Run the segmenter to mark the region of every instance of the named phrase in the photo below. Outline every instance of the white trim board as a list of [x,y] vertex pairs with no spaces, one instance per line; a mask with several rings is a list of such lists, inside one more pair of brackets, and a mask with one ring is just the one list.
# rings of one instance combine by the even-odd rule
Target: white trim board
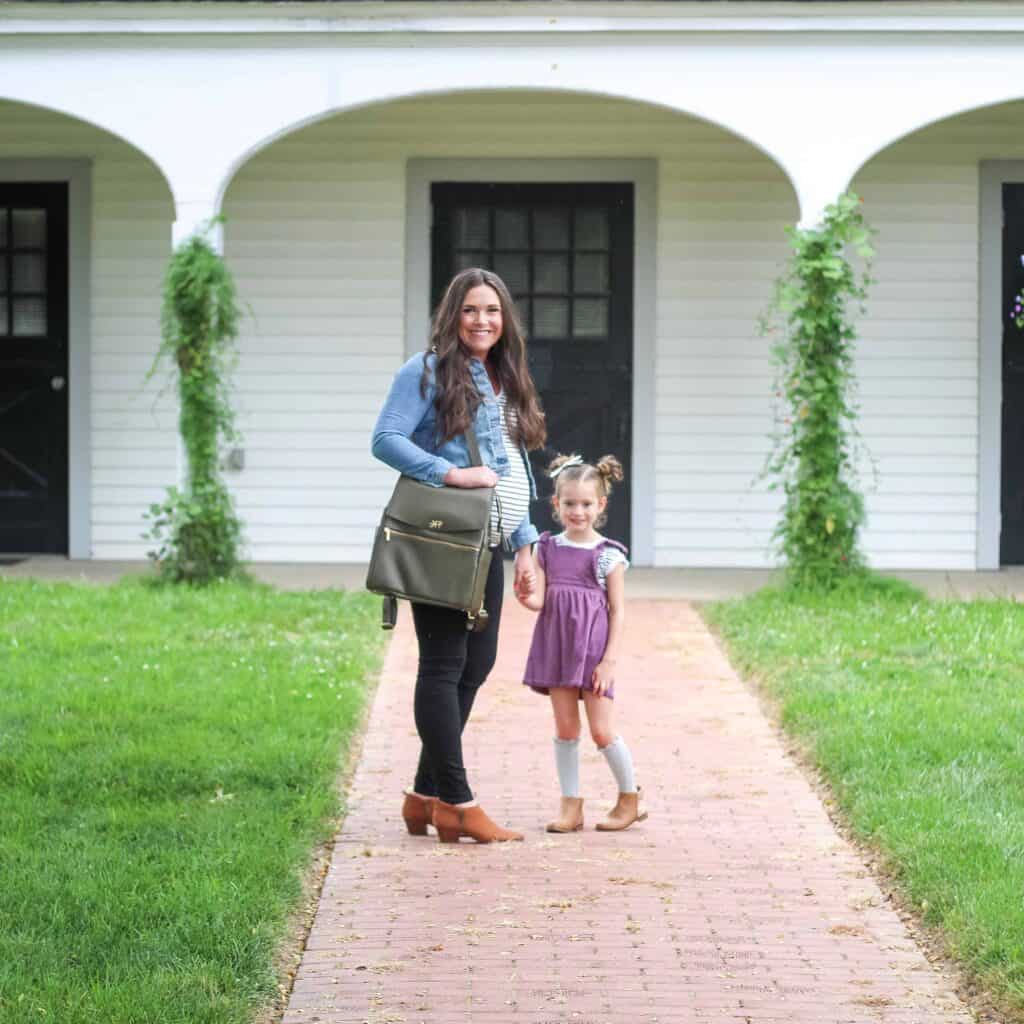
[[289,3],[286,8],[269,2],[218,2],[216,7],[195,0],[137,3],[79,4],[69,10],[62,4],[8,1],[0,35],[131,33],[217,34],[294,33],[330,35],[404,35],[436,33],[502,32],[563,36],[569,33],[604,35],[645,33],[662,38],[669,33],[922,32],[1021,32],[1021,13],[1008,3],[989,0],[921,0],[883,5],[867,0],[849,0],[841,5],[820,0],[777,0],[754,5],[737,0],[717,2],[626,0],[552,5],[551,0],[520,0],[514,5],[473,0],[450,0],[443,6],[431,0],[349,0],[309,0]]
[[59,160],[26,158],[0,160],[0,181],[7,183],[22,182],[44,182],[67,183],[68,187],[68,464],[68,558],[91,559],[91,301],[90,282],[91,268],[92,166],[88,159]]
[[1024,161],[981,161],[980,168],[979,335],[979,453],[978,476],[977,569],[998,569],[1001,525],[1002,423],[1002,236],[1003,223],[1002,184],[1010,182],[1024,182]]
[[429,327],[431,246],[430,186],[434,181],[525,182],[631,182],[634,186],[634,276],[632,464],[633,474],[631,495],[632,559],[637,566],[654,565],[655,334],[656,280],[657,161],[652,159],[560,159],[540,160],[415,158],[407,162],[405,327],[407,356],[423,349]]

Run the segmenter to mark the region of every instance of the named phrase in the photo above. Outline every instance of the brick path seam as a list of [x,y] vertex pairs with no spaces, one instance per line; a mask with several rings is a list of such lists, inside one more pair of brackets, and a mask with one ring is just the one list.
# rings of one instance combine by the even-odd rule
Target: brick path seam
[[464,739],[471,784],[492,817],[526,832],[525,843],[451,846],[406,834],[399,813],[402,787],[409,782],[418,747],[411,711],[416,641],[405,608],[384,664],[343,824],[283,1024],[690,1024],[967,1024],[974,1019],[945,978],[927,961],[852,846],[837,833],[812,788],[690,604],[636,599],[628,604],[627,650],[619,661],[617,723],[633,752],[651,818],[623,834],[607,835],[591,829],[616,795],[605,762],[584,737],[581,771],[588,829],[571,836],[549,836],[542,830],[557,806],[549,705],[519,683],[533,619],[513,602],[506,604],[498,663],[482,692]]

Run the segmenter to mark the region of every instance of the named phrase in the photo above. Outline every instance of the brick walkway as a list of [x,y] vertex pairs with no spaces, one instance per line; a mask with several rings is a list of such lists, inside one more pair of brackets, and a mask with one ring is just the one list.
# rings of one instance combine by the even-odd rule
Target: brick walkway
[[[972,1018],[913,942],[852,849],[835,832],[815,795],[691,608],[683,602],[630,602],[627,651],[620,664],[619,727],[633,750],[651,818],[625,833],[547,836],[542,829],[557,805],[548,703],[518,684],[533,617],[509,601],[502,633],[501,660],[479,699],[466,736],[467,767],[481,802],[495,818],[527,832],[524,844],[448,846],[406,834],[399,815],[400,792],[410,779],[417,746],[410,708],[416,644],[409,620],[401,620],[387,658],[351,800],[284,1022],[595,1024],[706,1022],[729,1024],[965,1024]],[[596,821],[615,796],[607,768],[586,739],[581,774],[588,822]]]

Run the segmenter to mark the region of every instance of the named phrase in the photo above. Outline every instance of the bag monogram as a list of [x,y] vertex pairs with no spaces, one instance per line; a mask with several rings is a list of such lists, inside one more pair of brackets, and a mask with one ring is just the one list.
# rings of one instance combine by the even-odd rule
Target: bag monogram
[[[488,615],[484,605],[484,592],[492,555],[491,518],[492,503],[498,502],[498,541],[501,536],[501,508],[494,487],[472,488],[434,487],[404,475],[399,477],[377,529],[366,582],[367,590],[384,596],[382,628],[394,629],[397,613],[397,598],[460,610],[467,614],[467,630],[480,631],[487,627]],[[475,432],[470,427],[465,434],[473,466],[482,465]]]

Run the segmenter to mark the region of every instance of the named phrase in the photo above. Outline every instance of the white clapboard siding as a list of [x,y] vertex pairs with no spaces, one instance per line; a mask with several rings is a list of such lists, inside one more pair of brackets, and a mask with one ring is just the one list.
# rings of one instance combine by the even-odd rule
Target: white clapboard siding
[[[796,198],[782,173],[749,145],[695,119],[625,102],[555,94],[487,93],[424,99],[379,106],[332,118],[275,143],[241,170],[226,194],[227,253],[254,316],[246,328],[238,377],[247,462],[234,487],[256,557],[364,560],[394,475],[376,468],[367,448],[373,421],[404,351],[405,161],[415,157],[659,158],[658,224],[657,393],[656,480],[647,488],[656,495],[676,491],[713,497],[708,530],[685,542],[702,550],[703,562],[679,555],[677,530],[660,521],[654,538],[657,564],[766,564],[763,536],[771,532],[778,498],[765,492],[735,529],[711,531],[763,465],[770,422],[768,349],[753,327],[787,247],[782,226],[796,219]],[[677,438],[730,436],[750,444],[687,448],[701,464],[678,460]],[[741,454],[735,473],[704,473],[715,465],[715,450]],[[308,514],[329,494],[335,502],[333,518]],[[466,125],[491,125],[483,143]],[[272,506],[274,526],[260,518]],[[373,486],[355,493],[356,481]]]
[[866,215],[877,230],[875,275],[857,361],[863,417],[861,432],[878,468],[875,486],[866,488],[867,521],[863,541],[873,564],[882,567],[969,569],[975,568],[978,453],[978,324],[979,164],[982,159],[1024,157],[1019,127],[1024,117],[1024,104],[1014,103],[966,114],[927,128],[891,146],[859,172],[852,186],[864,198]]
[[6,159],[89,159],[92,163],[91,258],[91,424],[92,482],[90,504],[93,558],[143,558],[148,545],[140,536],[145,527],[141,513],[177,480],[175,416],[172,391],[161,394],[162,382],[144,380],[158,347],[161,282],[170,250],[172,199],[163,177],[146,157],[105,131],[64,115],[9,102],[0,102],[0,156]]
[[[424,98],[342,114],[287,136],[254,157],[230,184],[225,202],[227,254],[248,308],[235,384],[246,468],[229,476],[246,526],[248,554],[256,560],[363,561],[394,475],[368,455],[369,432],[394,371],[403,359],[406,161],[415,157],[654,158],[658,160],[655,338],[654,477],[644,488],[654,499],[656,565],[769,566],[780,498],[761,475],[778,421],[768,343],[755,330],[788,247],[782,229],[798,217],[794,192],[779,169],[743,141],[699,120],[640,105],[592,97],[510,92]],[[973,568],[978,480],[978,166],[980,159],[1024,157],[1018,131],[1024,104],[1008,104],[938,124],[892,146],[869,163],[853,182],[878,233],[875,283],[857,352],[867,511],[864,543],[871,562],[880,567]],[[103,131],[57,114],[0,102],[0,150],[7,157],[92,159],[92,519],[95,558],[143,557],[142,512],[175,479],[178,458],[171,388],[145,379],[158,344],[160,283],[169,250],[171,199],[161,175],[143,156]],[[485,141],[465,126],[490,125]]]

